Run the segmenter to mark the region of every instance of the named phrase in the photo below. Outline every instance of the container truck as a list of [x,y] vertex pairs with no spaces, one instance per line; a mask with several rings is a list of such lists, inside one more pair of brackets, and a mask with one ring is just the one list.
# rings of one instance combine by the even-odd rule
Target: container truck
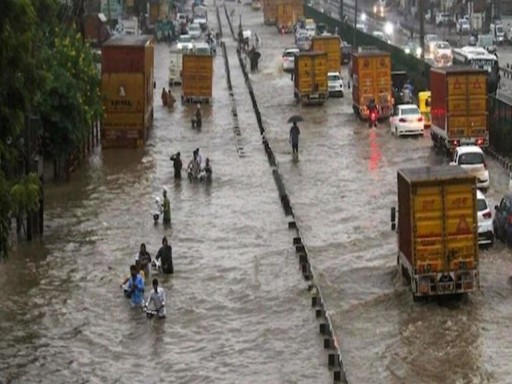
[[314,36],[311,40],[311,50],[314,51],[320,52],[322,51],[327,53],[327,62],[328,72],[340,72],[341,62],[342,62],[341,53],[341,40],[339,36]]
[[454,148],[460,145],[466,145],[470,144],[485,147],[489,145],[488,115],[487,106],[487,79],[488,75],[485,70],[463,66],[455,66],[443,68],[432,68],[430,72],[431,104],[431,137],[435,148],[444,148],[451,154]]
[[212,96],[213,61],[213,55],[194,54],[184,54],[182,57],[182,94],[181,96],[182,102],[194,102],[196,101],[208,103]]
[[137,35],[125,35],[112,38],[102,45],[101,83],[103,99],[104,116],[101,127],[101,140],[103,148],[116,147],[138,147],[144,145],[153,119],[154,64],[154,42],[151,36]]
[[478,227],[476,197],[476,179],[461,167],[445,166],[411,168],[397,170],[398,198],[398,227],[394,221],[396,217],[396,210],[392,209],[392,229],[397,229],[398,246],[397,263],[399,271],[411,287],[412,294],[415,301],[422,297],[471,292],[479,289]]
[[277,0],[263,0],[263,7],[264,23],[267,25],[274,25],[276,24],[277,4]]
[[303,104],[323,104],[328,96],[328,79],[327,56],[326,52],[300,52],[295,56],[294,65],[294,96],[297,101]]
[[352,80],[353,84],[352,91],[353,107],[354,113],[362,119],[368,119],[368,105],[371,99],[374,99],[379,112],[379,119],[387,118],[391,115],[393,108],[392,86],[391,73],[391,58],[390,53],[377,50],[373,48],[352,53]]
[[299,0],[277,0],[276,7],[276,23],[278,30],[282,33],[293,33],[295,24],[304,17],[304,10],[303,3]]

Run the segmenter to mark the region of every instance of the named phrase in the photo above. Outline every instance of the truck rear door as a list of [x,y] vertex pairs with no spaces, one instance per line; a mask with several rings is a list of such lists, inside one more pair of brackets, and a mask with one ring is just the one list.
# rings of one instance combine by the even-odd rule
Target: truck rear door
[[478,261],[477,251],[475,201],[473,186],[466,183],[464,184],[447,184],[436,186],[418,187],[414,197],[414,212],[416,225],[414,229],[415,247],[415,253],[414,257],[415,267],[419,273],[426,272],[445,272],[454,270],[475,268]]

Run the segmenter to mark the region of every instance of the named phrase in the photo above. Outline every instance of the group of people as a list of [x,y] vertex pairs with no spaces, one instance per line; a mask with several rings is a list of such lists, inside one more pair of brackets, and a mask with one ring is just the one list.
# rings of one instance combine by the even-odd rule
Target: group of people
[[[152,261],[150,254],[146,249],[146,245],[142,243],[138,252],[135,258],[135,263],[130,266],[130,275],[122,282],[121,287],[123,288],[125,296],[130,299],[131,307],[141,307],[146,309],[153,308],[156,315],[160,318],[166,318],[165,302],[166,298],[164,289],[159,286],[159,282],[157,278],[152,279],[152,289],[147,299],[144,298],[145,292],[145,280],[150,278]],[[156,261],[155,266],[159,261],[161,272],[165,274],[173,274],[172,248],[165,236],[162,240],[162,246],[159,250],[155,258]]]
[[[204,166],[202,166],[202,157],[199,148],[196,148],[193,152],[193,156],[186,168],[189,179],[197,179],[207,181],[211,181],[212,177],[212,169],[209,158],[206,158]],[[173,162],[174,174],[174,179],[181,179],[181,171],[183,168],[183,164],[180,152],[178,152],[169,158]]]

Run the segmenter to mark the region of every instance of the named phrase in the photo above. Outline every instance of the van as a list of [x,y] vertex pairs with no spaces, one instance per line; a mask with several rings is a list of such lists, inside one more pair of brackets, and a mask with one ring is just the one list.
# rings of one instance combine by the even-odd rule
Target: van
[[490,33],[493,37],[493,40],[495,44],[499,45],[503,44],[503,43],[505,39],[505,30],[501,22],[502,21],[497,20],[490,24]]

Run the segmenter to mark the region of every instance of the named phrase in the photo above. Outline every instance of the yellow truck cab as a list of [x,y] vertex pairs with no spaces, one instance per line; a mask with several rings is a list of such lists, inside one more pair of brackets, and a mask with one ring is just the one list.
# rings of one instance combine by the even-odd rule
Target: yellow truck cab
[[418,93],[418,106],[420,111],[424,118],[424,128],[430,128],[431,124],[431,92],[429,91],[423,91]]

